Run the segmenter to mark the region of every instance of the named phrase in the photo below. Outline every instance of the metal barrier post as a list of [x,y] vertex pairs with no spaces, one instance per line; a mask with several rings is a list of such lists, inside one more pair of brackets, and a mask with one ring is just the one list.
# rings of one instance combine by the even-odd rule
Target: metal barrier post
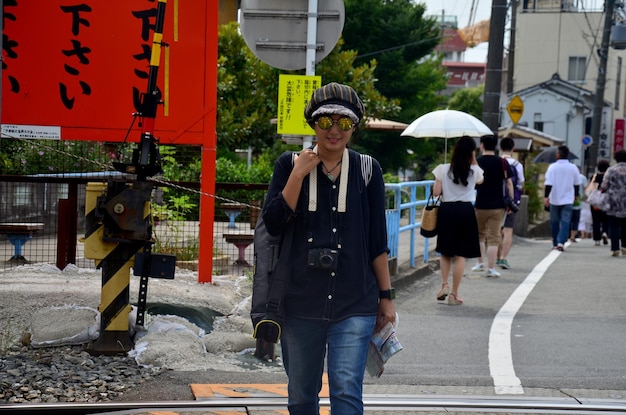
[[91,354],[115,354],[131,350],[133,345],[129,332],[129,315],[131,308],[129,302],[130,264],[129,259],[123,260],[128,254],[127,249],[118,249],[119,243],[104,241],[104,225],[97,208],[100,200],[106,196],[107,187],[106,183],[88,183],[86,187],[86,197],[85,214],[86,218],[85,257],[96,260],[96,268],[102,268],[102,283],[101,302],[99,309],[101,314],[100,323],[100,333],[98,338],[88,349]]

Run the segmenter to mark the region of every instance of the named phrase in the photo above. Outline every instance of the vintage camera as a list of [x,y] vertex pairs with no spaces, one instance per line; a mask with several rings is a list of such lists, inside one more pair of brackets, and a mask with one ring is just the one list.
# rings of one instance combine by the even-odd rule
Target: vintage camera
[[505,197],[505,206],[509,211],[513,213],[517,213],[519,211],[519,207],[515,202],[514,200],[508,197]]
[[308,266],[311,268],[318,269],[335,271],[337,268],[338,258],[339,254],[338,250],[326,248],[316,248],[312,249],[309,249],[308,256]]

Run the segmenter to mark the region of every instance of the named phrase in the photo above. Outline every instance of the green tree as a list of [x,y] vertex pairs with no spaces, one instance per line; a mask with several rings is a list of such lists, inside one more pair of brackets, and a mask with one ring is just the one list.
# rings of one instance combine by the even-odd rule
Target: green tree
[[484,93],[484,85],[476,87],[462,88],[454,91],[448,102],[448,108],[466,112],[480,119],[482,118],[482,110],[483,106],[482,97]]
[[441,67],[439,60],[432,58],[432,52],[440,42],[440,31],[434,19],[425,17],[425,5],[412,3],[406,0],[345,0],[346,18],[343,33],[346,49],[358,51],[357,61],[368,58],[376,59],[375,75],[377,80],[377,89],[385,96],[391,99],[398,99],[402,108],[401,119],[406,122],[411,121],[420,115],[436,108],[442,98],[438,96],[437,91],[445,89],[446,83],[445,71]]
[[238,148],[263,148],[270,142],[277,138],[275,126],[271,125],[270,120],[276,116],[278,81],[279,70],[271,67],[257,59],[249,49],[240,33],[238,24],[234,22],[220,26],[218,36],[218,90],[217,123],[218,156],[231,152]]
[[[398,120],[409,123],[421,115],[438,108],[446,100],[439,92],[446,88],[447,80],[445,72],[441,65],[441,58],[431,54],[440,41],[440,33],[435,20],[424,17],[425,9],[424,4],[413,4],[406,0],[345,0],[346,18],[343,33],[345,48],[358,52],[356,62],[370,58],[375,64],[374,74],[377,81],[376,87],[382,94],[400,105],[401,109],[395,115]],[[357,143],[358,149],[375,155],[385,171],[394,171],[400,168],[429,165],[436,156],[436,143],[401,137],[397,131],[387,132],[365,130]]]
[[[280,73],[295,74],[303,74],[304,71],[280,71],[262,62],[250,51],[239,31],[237,23],[231,23],[220,27],[218,49],[218,114],[217,123],[218,145],[218,156],[235,160],[234,149],[251,147],[257,156],[263,148],[270,148],[277,139],[276,126],[269,121],[277,116],[278,85]],[[379,118],[398,114],[400,109],[396,100],[389,100],[380,93],[375,86],[375,62],[366,62],[355,67],[356,52],[343,50],[341,38],[330,54],[316,66],[316,75],[321,76],[323,83],[334,81],[351,85],[359,94],[366,106],[367,115]]]

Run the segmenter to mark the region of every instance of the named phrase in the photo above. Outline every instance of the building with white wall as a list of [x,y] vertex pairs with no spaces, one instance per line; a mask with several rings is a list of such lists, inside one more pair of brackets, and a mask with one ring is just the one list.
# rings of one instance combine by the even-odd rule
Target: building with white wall
[[[523,0],[518,3],[516,17],[515,44],[511,45],[514,55],[513,80],[513,92],[501,100],[501,127],[511,123],[506,107],[515,95],[520,95],[524,104],[524,111],[519,123],[562,139],[576,155],[583,156],[585,148],[581,143],[583,136],[591,133],[591,120],[593,116],[593,104],[600,61],[599,54],[605,20],[602,1],[595,9],[589,7],[589,2],[568,0]],[[604,95],[605,102],[600,137],[595,138],[599,143],[598,158],[611,158],[615,147],[623,144],[623,131],[626,95],[626,87],[624,66],[626,51],[609,48]]]

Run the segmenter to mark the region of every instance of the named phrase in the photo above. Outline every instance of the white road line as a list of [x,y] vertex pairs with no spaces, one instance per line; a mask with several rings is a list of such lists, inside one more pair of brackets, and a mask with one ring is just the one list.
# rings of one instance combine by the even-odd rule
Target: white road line
[[[490,331],[489,344],[489,361],[490,373],[493,379],[495,394],[525,394],[520,379],[516,376],[512,358],[511,341],[511,327],[516,314],[530,293],[543,276],[548,268],[558,257],[561,252],[553,250],[539,263],[535,267],[522,283],[516,289],[499,311],[495,317]],[[565,246],[569,246],[569,240]]]

